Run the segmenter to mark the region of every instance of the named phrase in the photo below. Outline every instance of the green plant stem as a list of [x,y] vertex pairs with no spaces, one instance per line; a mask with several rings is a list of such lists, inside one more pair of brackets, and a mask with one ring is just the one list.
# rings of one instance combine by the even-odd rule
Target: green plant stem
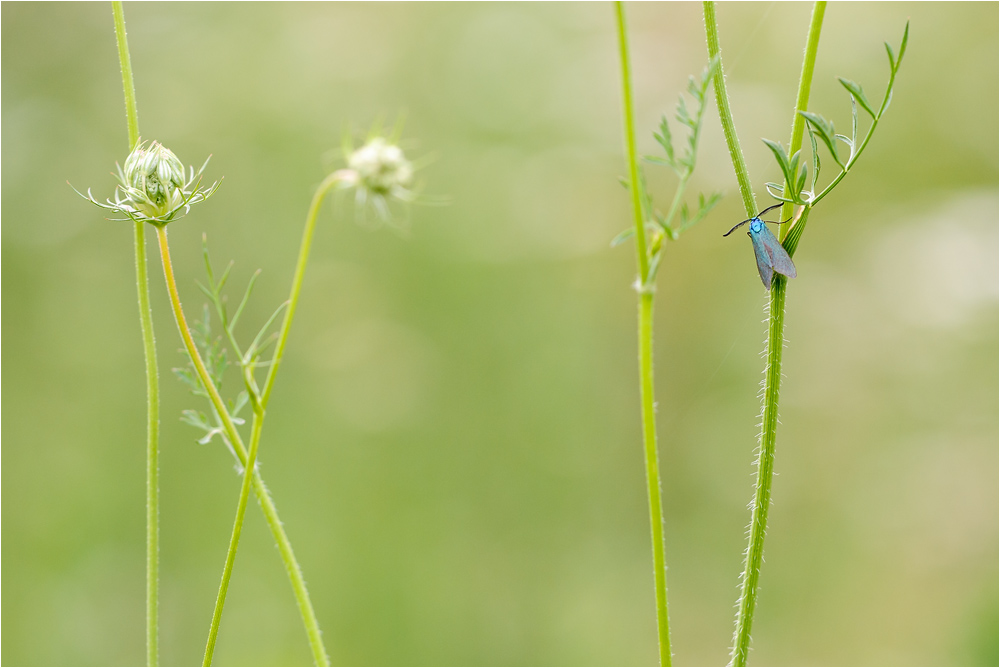
[[[789,155],[793,155],[801,149],[804,133],[805,119],[798,111],[807,111],[820,35],[826,7],[826,1],[818,1],[814,4],[801,71],[789,146]],[[790,217],[792,208],[791,203],[787,203],[782,207],[780,220],[784,220]],[[791,225],[780,232],[780,239],[784,240],[791,231]],[[786,183],[784,192],[790,192],[792,184]]]
[[639,292],[639,361],[643,433],[654,568],[654,581],[660,661],[662,666],[670,666],[672,661],[669,627],[661,486],[655,418],[655,404],[653,374],[653,287],[648,284],[650,267],[646,244],[635,133],[630,63],[623,3],[619,0],[615,6],[616,10],[622,79],[623,116],[630,175],[629,183],[635,227],[638,273],[637,288]]
[[[238,452],[244,465],[244,484],[241,491],[233,535],[227,555],[227,562],[210,633],[210,642],[214,648],[214,638],[217,634],[225,597],[223,585],[227,587],[239,539],[239,528],[242,524],[248,493],[246,482],[248,472],[252,472],[252,485],[259,504],[278,547],[280,556],[288,574],[306,631],[316,666],[329,666],[330,662],[322,638],[322,634],[305,583],[303,575],[268,491],[255,465],[257,451],[263,427],[264,412],[255,413],[249,453]],[[204,665],[210,665],[211,655],[207,645]],[[248,456],[253,465],[247,466]]]
[[270,495],[259,473],[254,470],[253,487],[258,500],[278,547],[280,555],[289,577],[300,613],[303,619],[316,666],[329,666],[330,662],[323,643],[322,636],[301,570],[293,552],[291,544],[285,533]]
[[[258,397],[252,383],[252,376],[248,379],[247,388],[251,395],[254,407],[254,417],[250,448],[238,505],[237,514],[208,639],[203,665],[208,666],[211,662],[226,594],[238,544],[250,487],[251,476],[256,474],[254,468],[267,405],[285,347],[300,294],[319,211],[326,194],[339,183],[352,176],[351,172],[341,170],[330,175],[323,181],[315,193],[308,213],[289,299],[275,351],[263,390]],[[279,547],[292,583],[317,665],[329,665],[329,659],[322,641],[321,633],[299,568],[289,545],[286,539],[283,546],[279,540]]]
[[[757,474],[748,548],[746,554],[730,665],[745,666],[747,662],[752,624],[758,593],[758,586],[772,485],[781,371],[785,301],[787,278],[776,273],[769,296],[768,319],[767,361],[762,409],[762,423],[757,465]],[[721,120],[748,216],[756,215],[756,206],[728,102],[720,59],[715,81],[715,90]],[[795,118],[793,122],[791,153],[801,147],[803,125],[798,110],[804,110],[807,105],[825,7],[825,3],[817,3],[813,12],[797,97]],[[713,2],[704,2],[704,8],[709,57],[715,57],[720,51]],[[786,237],[785,247],[794,252],[809,214],[808,207],[795,225],[796,233]]]
[[[710,58],[720,58],[714,79],[715,93],[721,122],[746,212],[749,218],[757,214],[757,209],[748,171],[737,136],[726,89],[714,2],[706,1],[703,5],[708,53]],[[731,657],[730,665],[742,666],[746,664],[750,628],[756,600],[756,587],[759,576],[759,567],[755,570],[749,567],[755,543],[751,534],[751,543],[745,556],[746,561],[742,579],[741,597],[738,606],[737,623]],[[758,476],[755,491],[755,503],[751,523],[751,533],[756,528],[758,519],[764,519],[766,528],[766,504],[762,516],[757,511],[761,493],[769,496],[770,467],[773,463],[773,449],[769,456],[762,447],[758,459]],[[780,289],[782,306],[784,299],[784,278],[780,276],[775,276],[772,286],[772,298]],[[768,350],[771,351],[770,341],[773,330],[769,328]],[[768,362],[768,371],[772,368],[770,356]],[[776,313],[772,302],[770,314]],[[763,474],[765,465],[768,467],[767,476]],[[758,545],[762,547],[763,531]],[[780,346],[778,356],[780,374]],[[761,484],[762,480],[767,482],[766,488]],[[769,402],[765,394],[765,406]]]
[[137,105],[129,52],[122,4],[120,0],[112,0],[112,7],[120,65],[122,74],[130,150],[134,148],[139,140]]
[[731,666],[747,666],[751,629],[758,593],[758,587],[772,486],[783,341],[784,310],[787,279],[777,273],[773,280],[769,303],[769,321],[761,433],[757,463],[757,474],[748,548],[746,553],[733,647],[730,660]]
[[210,400],[221,419],[227,436],[234,447],[241,455],[242,463],[246,465],[246,451],[241,438],[217,389],[206,368],[191,334],[184,315],[177,287],[170,256],[166,225],[156,227],[164,274],[174,315],[184,344],[199,377],[209,396]]
[[689,171],[687,175],[680,177],[672,202],[667,214],[664,218],[665,224],[669,235],[674,239],[678,237],[683,228],[678,229],[673,226],[673,220],[682,204],[687,184],[691,174]]
[[[136,221],[134,225],[134,242],[140,327],[143,342],[147,387],[146,510],[146,649],[148,666],[158,666],[158,547],[159,539],[158,516],[158,443],[159,409],[158,374],[154,333],[149,294],[148,271],[144,225]],[[130,151],[137,145],[139,137],[136,99],[127,40],[122,2],[112,1],[112,11],[123,83]]]
[[[760,442],[757,465],[758,469],[748,548],[746,553],[731,661],[733,666],[745,666],[748,659],[752,625],[758,595],[759,577],[763,561],[763,552],[772,487],[784,339],[783,335],[787,281],[784,276],[776,275],[771,289],[768,313],[768,331]],[[793,124],[793,152],[801,147],[802,133],[801,116],[797,111],[806,109],[825,8],[825,3],[817,2],[814,9],[805,51]],[[806,224],[811,206],[806,208],[794,226],[796,232],[785,236],[784,245],[790,255],[794,254]]]
[[672,660],[669,626],[663,520],[660,473],[658,459],[658,447],[656,431],[653,362],[653,293],[642,292],[639,301],[639,357],[644,449],[653,554],[654,578],[660,658],[661,666],[671,666]]
[[[346,170],[338,170],[325,178],[314,194],[307,216],[287,307],[267,377],[257,405],[262,421],[283,355],[300,295],[319,211],[326,195],[339,184],[353,178],[353,173]],[[302,574],[288,541],[283,534],[277,543],[292,583],[316,664],[320,666],[329,666],[329,659],[323,643],[321,633]],[[268,510],[265,504],[266,491],[262,483],[256,488],[266,515]],[[245,487],[241,496],[247,493]],[[262,498],[260,490],[265,492]],[[260,438],[259,431],[256,436]]]
[[284,316],[273,356],[261,396],[260,402],[262,409],[266,409],[287,342],[292,323],[297,307],[307,265],[319,211],[326,195],[339,184],[353,179],[354,173],[347,170],[338,170],[325,178],[315,192],[308,211],[288,301],[288,306]]
[[637,258],[640,285],[644,285],[648,272],[649,264],[641,199],[641,185],[635,136],[633,98],[631,83],[631,66],[623,3],[619,0],[615,3],[619,41],[620,58],[622,73],[622,91],[624,124],[629,172],[629,184],[635,228]]
[[237,511],[226,561],[211,625],[203,662],[203,666],[210,666],[217,638],[220,621],[239,541],[255,464],[263,418],[263,413],[255,413],[252,422],[250,446],[247,463],[245,467]]
[[159,412],[158,373],[154,335],[149,295],[148,268],[144,230],[141,223],[135,223],[134,244],[135,248],[137,285],[147,380],[147,460],[146,464],[147,510],[147,632],[147,665],[158,666],[158,574],[159,570],[158,481],[158,442]]
[[[308,212],[287,306],[273,356],[257,408],[260,412],[262,421],[283,355],[300,295],[319,211],[326,195],[337,185],[354,177],[353,171],[338,170],[325,178],[315,192]],[[329,659],[323,643],[321,633],[301,571],[292,551],[291,545],[282,532],[280,537],[276,531],[275,536],[298,602],[316,664],[320,666],[330,666]],[[281,528],[262,481],[255,487],[265,515],[272,509],[276,528]],[[246,494],[245,488],[241,496]]]
[[[250,458],[255,461],[256,451],[261,434],[265,412],[285,348],[300,295],[319,212],[326,195],[339,184],[354,177],[353,173],[345,170],[339,170],[326,177],[314,194],[307,216],[287,307],[265,383],[258,400],[251,387],[247,387],[254,399],[255,425],[260,424],[252,436]],[[315,614],[301,572],[288,541],[278,539],[280,551],[293,587],[316,663],[321,666],[329,665],[329,660]],[[242,522],[241,508],[245,508],[249,488],[245,483],[241,490],[236,523],[223,577],[224,584],[229,580],[230,562],[234,559],[239,537],[238,525]],[[225,594],[220,586],[220,595],[217,604],[204,665],[210,665],[211,652]],[[259,490],[264,490],[263,483],[257,487],[259,500],[267,515],[267,509]],[[246,469],[245,474],[253,469],[252,465]]]
[[826,1],[818,1],[814,3],[800,77],[790,141],[789,155],[793,155],[796,151],[801,150],[805,120],[798,111],[807,111],[811,90],[811,86],[823,20],[825,15]]
[[310,643],[317,665],[328,666],[329,661],[322,643],[321,635],[301,571],[270,495],[258,471],[247,465],[249,461],[248,454],[223,402],[206,369],[191,335],[183,313],[170,258],[166,227],[156,227],[165,278],[175,318],[187,351],[199,377],[223,423],[226,434],[246,471],[252,471],[252,484],[259,503],[278,546],[281,557],[291,582],[296,599],[303,617]]
[[159,412],[158,373],[152,317],[149,298],[148,267],[144,230],[141,223],[135,223],[134,244],[135,248],[137,285],[147,381],[147,460],[146,464],[147,500],[147,578],[146,596],[147,600],[147,666],[158,666],[158,553],[159,537],[158,514],[158,442]]
[[[874,118],[865,137],[852,156],[847,162],[839,174],[810,202],[810,206],[814,206],[832,191],[847,174],[853,165],[857,162],[873,135],[886,105],[884,101],[883,107],[878,116]],[[888,100],[887,94],[886,100]]]
[[725,83],[724,70],[718,34],[718,27],[715,12],[715,4],[711,1],[704,1],[703,9],[709,59],[719,58],[713,78],[713,84],[720,120],[737,179],[741,196],[748,217],[753,217],[758,212],[747,166],[740,145],[733,119]]

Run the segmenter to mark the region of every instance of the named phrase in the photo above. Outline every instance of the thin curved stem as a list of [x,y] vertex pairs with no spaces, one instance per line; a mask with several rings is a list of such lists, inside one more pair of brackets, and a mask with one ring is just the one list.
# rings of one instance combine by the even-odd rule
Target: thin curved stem
[[[325,178],[315,192],[308,211],[286,310],[266,379],[257,404],[263,418],[284,352],[299,299],[310,252],[318,215],[326,195],[339,184],[355,179],[355,174],[347,170],[338,170]],[[298,603],[315,661],[318,666],[329,666],[329,659],[323,643],[321,633],[302,574],[287,537],[275,531],[275,537]],[[261,506],[267,516],[272,511],[276,523],[274,527],[280,528],[274,508],[262,482],[255,486]]]
[[291,326],[297,307],[319,211],[325,197],[331,189],[341,183],[353,180],[355,173],[348,170],[339,170],[327,176],[315,192],[308,211],[295,270],[287,307],[273,356],[261,395],[261,409],[266,409],[287,342]]
[[686,175],[680,177],[676,190],[667,214],[664,219],[668,232],[675,239],[684,228],[677,228],[673,226],[673,221],[678,211],[682,205],[687,184],[690,177],[690,172]]
[[[906,23],[898,57],[894,61],[889,44],[885,47],[890,50],[891,71],[884,98],[877,113],[873,113],[872,123],[860,145],[851,147],[851,154],[847,162],[843,164],[841,172],[817,195],[810,201],[810,206],[814,206],[834,189],[847,174],[860,157],[873,136],[879,122],[891,102],[893,86],[907,45],[909,22]],[[853,111],[856,115],[856,105]]]
[[709,60],[718,57],[718,65],[713,77],[714,88],[720,120],[739,186],[739,189],[748,217],[753,217],[758,211],[747,166],[740,146],[725,84],[724,70],[719,41],[714,1],[704,1],[703,6]]
[[236,518],[233,529],[230,543],[211,624],[203,662],[203,666],[210,666],[214,652],[221,617],[239,541],[255,464],[262,424],[263,414],[256,413],[252,421],[252,426],[250,447],[239,498]]
[[301,571],[288,540],[283,532],[275,510],[259,475],[255,470],[256,456],[261,435],[266,408],[288,338],[300,294],[319,211],[326,194],[339,183],[354,177],[354,172],[341,170],[328,176],[317,189],[309,209],[286,311],[263,390],[257,395],[251,377],[246,387],[252,398],[255,413],[250,448],[244,473],[244,480],[238,503],[237,515],[208,640],[203,665],[210,666],[227,588],[237,548],[252,476],[257,496],[277,542],[302,616],[316,664],[320,666],[329,666],[329,660],[319,627]]
[[[134,226],[134,242],[140,327],[143,343],[147,388],[146,505],[146,650],[148,666],[158,666],[158,574],[159,570],[158,483],[158,448],[159,406],[158,375],[154,331],[150,303],[144,224],[136,222]],[[111,4],[122,77],[130,151],[135,147],[139,139],[136,97],[127,41],[122,3],[116,0]]]
[[168,289],[172,308],[183,342],[198,375],[209,396],[209,398],[223,423],[226,434],[236,450],[241,453],[241,460],[246,464],[246,451],[241,438],[218,391],[207,370],[191,334],[184,315],[171,263],[167,233],[167,229],[164,225],[156,227],[164,274]]
[[330,666],[330,661],[325,649],[320,628],[309,595],[302,572],[296,559],[290,542],[285,534],[272,499],[259,473],[254,471],[253,487],[259,503],[274,537],[291,583],[298,607],[302,616],[315,662],[317,666]]
[[832,191],[847,174],[860,157],[872,137],[881,117],[875,117],[865,137],[852,156],[844,166],[841,172],[810,202],[810,206],[814,206]]
[[669,625],[660,473],[658,459],[653,372],[653,304],[654,294],[650,284],[650,266],[646,244],[635,133],[630,63],[623,3],[619,0],[615,5],[619,40],[620,59],[622,71],[622,89],[624,126],[630,177],[630,189],[635,228],[638,273],[637,286],[639,293],[639,361],[642,422],[654,568],[654,581],[660,661],[662,666],[670,666],[672,661]]
[[[256,452],[260,437],[264,415],[283,355],[300,295],[319,211],[326,195],[337,185],[354,177],[353,171],[340,170],[327,176],[315,192],[308,212],[287,306],[270,366],[259,400],[255,400],[255,426],[259,424],[252,437],[250,456],[251,462],[255,462]],[[316,664],[320,666],[329,666],[329,658],[322,640],[322,636],[301,570],[278,520],[276,510],[258,473],[250,465],[245,472],[246,477],[253,473],[255,491],[275,538],[293,589],[307,633]],[[245,482],[241,492],[238,509],[237,524],[242,522],[239,508],[244,508],[249,490]],[[231,544],[227,562],[234,557],[239,532],[234,526],[234,539]],[[210,650],[215,641],[211,635],[204,665],[210,665]],[[221,604],[225,595],[220,587],[220,598],[217,604],[217,616],[221,614]],[[217,633],[217,623],[213,620],[213,631]],[[224,573],[224,582],[229,577]]]
[[208,392],[213,405],[220,415],[226,434],[245,470],[252,472],[252,484],[268,525],[277,544],[305,624],[311,647],[318,665],[329,665],[316,618],[305,585],[302,573],[269,493],[258,471],[248,465],[248,453],[213,382],[210,378],[191,335],[183,313],[170,258],[166,227],[157,227],[157,232],[164,273],[175,318],[187,351],[191,358],[199,378]]
[[[315,192],[308,212],[287,306],[267,376],[258,399],[254,396],[255,412],[255,424],[261,424],[252,435],[250,461],[255,462],[257,449],[262,430],[265,412],[288,339],[293,319],[297,308],[319,212],[326,195],[340,183],[352,180],[356,174],[347,170],[339,170],[326,177]],[[245,468],[245,476],[252,474],[255,492],[273,533],[293,588],[316,664],[320,666],[329,666],[329,660],[315,613],[299,566],[291,546],[277,518],[277,512],[257,471],[250,465]],[[205,665],[209,665],[211,659],[210,651],[213,646],[225,593],[220,585],[220,596],[218,600],[206,652]],[[239,508],[244,508],[249,491],[245,483],[241,493],[238,508],[237,524],[242,522]],[[227,564],[234,558],[240,532],[234,527],[234,536],[227,559]],[[228,566],[223,575],[223,584],[227,584],[230,570]]]

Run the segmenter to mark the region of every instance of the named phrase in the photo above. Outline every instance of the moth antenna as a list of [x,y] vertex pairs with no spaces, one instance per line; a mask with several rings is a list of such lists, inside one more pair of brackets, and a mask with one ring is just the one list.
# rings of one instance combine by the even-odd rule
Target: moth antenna
[[743,221],[739,223],[726,233],[722,236],[726,237],[728,236],[737,229],[755,219],[751,218]]
[[784,221],[764,221],[772,224],[781,225],[786,224],[791,222],[794,223],[802,214],[804,207],[801,207],[798,213],[794,213],[790,218]]
[[778,204],[770,206],[759,213],[754,218],[760,218],[768,212],[776,208],[783,206],[784,202],[779,202]]

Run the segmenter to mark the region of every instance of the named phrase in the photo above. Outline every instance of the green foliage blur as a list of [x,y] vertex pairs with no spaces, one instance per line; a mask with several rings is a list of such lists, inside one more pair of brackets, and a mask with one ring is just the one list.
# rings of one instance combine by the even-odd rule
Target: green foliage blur
[[[211,153],[207,179],[226,177],[219,193],[169,229],[188,318],[201,313],[202,232],[219,267],[234,258],[233,300],[255,269],[264,269],[242,326],[249,335],[286,296],[310,194],[336,166],[345,126],[359,139],[379,117],[389,126],[404,111],[407,155],[433,158],[417,177],[449,206],[410,208],[406,232],[367,229],[348,197],[326,206],[261,446],[260,463],[305,574],[332,660],[342,664],[652,664],[656,659],[654,604],[638,405],[633,251],[608,242],[629,224],[613,12],[607,4],[305,4],[125,3],[142,138],[159,140],[196,167]],[[850,102],[836,75],[880,92],[889,71],[882,41],[896,45],[909,17],[910,43],[891,107],[859,165],[814,214],[795,258],[800,276],[789,286],[785,361],[774,497],[751,660],[754,664],[997,664],[998,588],[998,6],[994,3],[833,3],[827,8],[810,108],[849,129]],[[144,658],[144,386],[130,223],[109,222],[65,184],[110,196],[114,166],[128,151],[120,75],[109,4],[2,4],[2,664],[139,664]],[[721,664],[730,644],[756,443],[764,297],[747,240],[720,235],[744,217],[716,114],[711,108],[690,192],[725,191],[725,201],[667,251],[658,279],[656,362],[672,630],[678,664]],[[168,665],[200,662],[240,487],[230,454],[178,419],[185,408],[205,409],[169,371],[185,363],[153,245],[150,270],[162,389],[161,661]],[[761,207],[778,170],[760,136],[787,142],[810,4],[720,4],[721,37],[734,114]],[[219,639],[217,664],[308,664],[311,656],[286,576],[257,506],[249,509]],[[700,3],[629,4],[641,153],[656,154],[655,127],[706,59]],[[661,202],[672,193],[669,169],[649,166],[650,187]]]

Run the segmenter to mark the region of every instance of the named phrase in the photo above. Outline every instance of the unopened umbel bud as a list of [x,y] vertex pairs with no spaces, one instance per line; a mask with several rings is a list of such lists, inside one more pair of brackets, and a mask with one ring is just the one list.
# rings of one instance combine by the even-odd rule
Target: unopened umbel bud
[[413,166],[405,157],[402,151],[398,146],[388,143],[384,138],[376,137],[352,153],[348,159],[348,167],[357,174],[359,185],[378,195],[391,195],[405,189],[411,184],[413,176]]
[[174,153],[154,140],[147,148],[142,144],[138,145],[127,158],[123,170],[125,184],[128,186],[127,193],[134,207],[149,218],[161,218],[185,204],[184,187],[187,179],[184,166]]
[[116,213],[124,214],[129,219],[136,222],[147,222],[157,226],[162,226],[186,214],[190,209],[191,205],[205,200],[217,191],[220,181],[205,188],[201,188],[201,179],[208,161],[196,172],[191,167],[186,173],[183,165],[173,152],[155,141],[147,145],[140,142],[127,157],[124,168],[117,166],[117,175],[119,182],[114,194],[114,200],[109,198],[103,203],[96,200],[88,189],[87,194],[77,193],[96,205]]

